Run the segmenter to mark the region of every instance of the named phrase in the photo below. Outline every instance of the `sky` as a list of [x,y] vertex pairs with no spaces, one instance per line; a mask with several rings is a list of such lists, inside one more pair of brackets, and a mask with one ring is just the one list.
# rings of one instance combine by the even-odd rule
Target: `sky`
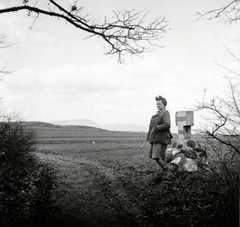
[[[152,51],[140,57],[126,58],[127,64],[119,64],[117,56],[104,55],[105,42],[99,38],[95,37],[85,39],[89,35],[62,20],[41,15],[35,20],[35,15],[27,16],[26,12],[18,12],[0,15],[0,32],[7,35],[2,46],[11,46],[0,49],[0,69],[4,67],[12,73],[1,78],[0,85],[1,108],[10,113],[17,112],[27,121],[40,121],[49,122],[62,120],[83,119],[88,119],[100,124],[120,123],[125,124],[148,124],[152,115],[156,113],[156,107],[155,96],[161,95],[168,100],[167,108],[170,112],[172,124],[172,131],[176,133],[175,115],[177,111],[193,110],[197,103],[223,94],[227,89],[227,83],[222,65],[234,69],[238,67],[231,57],[226,49],[233,52],[240,49],[239,34],[240,24],[229,24],[219,20],[197,20],[197,12],[204,12],[215,9],[227,4],[229,0],[180,0],[130,0],[103,0],[99,1],[89,0],[79,0],[78,5],[84,6],[84,12],[91,12],[90,17],[103,19],[105,15],[111,16],[114,10],[133,9],[137,11],[145,9],[149,10],[146,20],[151,21],[159,17],[166,17],[169,30],[158,43],[164,48],[157,47]],[[194,112],[194,125],[193,129],[197,129],[204,121],[200,112]],[[6,6],[16,6],[18,1],[14,0],[0,0],[0,8],[6,8]]]

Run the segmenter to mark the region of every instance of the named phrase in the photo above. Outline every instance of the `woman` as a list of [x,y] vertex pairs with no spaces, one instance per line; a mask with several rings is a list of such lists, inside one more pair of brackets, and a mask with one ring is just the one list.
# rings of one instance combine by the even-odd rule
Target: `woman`
[[147,141],[150,142],[151,146],[149,157],[155,160],[161,167],[162,168],[164,168],[165,163],[167,144],[171,144],[171,140],[172,136],[170,132],[170,130],[171,124],[169,111],[166,108],[167,103],[166,99],[161,96],[159,96],[155,98],[155,99],[157,103],[157,108],[158,110],[156,114],[152,116],[149,127],[149,131],[147,137]]

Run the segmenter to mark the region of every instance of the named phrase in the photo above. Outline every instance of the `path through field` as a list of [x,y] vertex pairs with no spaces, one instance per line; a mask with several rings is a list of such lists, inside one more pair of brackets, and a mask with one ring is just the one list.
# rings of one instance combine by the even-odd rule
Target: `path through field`
[[131,140],[129,139],[112,139],[110,140],[99,140],[94,143],[90,141],[76,141],[73,143],[67,143],[43,144],[39,146],[39,150],[36,154],[38,158],[45,162],[51,163],[57,171],[58,181],[59,185],[55,191],[55,206],[59,207],[57,215],[62,225],[66,224],[69,226],[144,226],[143,220],[148,220],[148,216],[142,208],[143,199],[140,188],[147,186],[147,181],[151,178],[151,174],[157,169],[156,165],[147,159],[147,154],[148,144],[142,139]]

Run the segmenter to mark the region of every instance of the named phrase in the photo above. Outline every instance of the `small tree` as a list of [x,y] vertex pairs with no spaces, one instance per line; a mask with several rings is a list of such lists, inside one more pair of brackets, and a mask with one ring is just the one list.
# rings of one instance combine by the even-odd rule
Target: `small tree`
[[[218,189],[218,195],[215,200],[217,200],[217,208],[220,212],[217,218],[223,224],[225,223],[229,226],[239,226],[239,190],[240,142],[240,71],[232,69],[224,66],[220,66],[228,72],[226,77],[228,84],[228,91],[220,96],[214,97],[208,102],[204,101],[197,104],[197,110],[206,111],[205,124],[201,129],[200,127],[199,132],[205,136],[211,149],[210,148],[212,156],[210,160],[214,176],[213,181],[214,185],[213,186]],[[240,19],[240,0],[234,0],[225,6],[205,13],[198,13],[201,18],[213,19],[220,18],[229,23],[238,22]],[[240,59],[235,55],[228,51],[237,63],[238,67],[240,64]]]
[[74,4],[62,3],[57,3],[57,1],[51,0],[40,1],[24,0],[16,6],[8,6],[10,5],[9,1],[6,1],[7,8],[0,9],[0,14],[20,11],[25,10],[29,15],[36,14],[35,20],[39,18],[39,15],[51,16],[65,20],[70,24],[79,29],[84,31],[89,34],[88,38],[94,36],[101,37],[108,46],[106,50],[106,54],[114,55],[118,55],[118,59],[121,63],[125,54],[136,55],[140,55],[152,49],[151,47],[157,44],[156,41],[159,41],[167,30],[167,26],[165,18],[161,17],[152,22],[148,23],[145,22],[147,11],[145,10],[137,12],[134,10],[129,11],[125,10],[123,11],[113,12],[113,16],[109,18],[105,17],[101,23],[99,20],[91,19],[88,13],[84,13],[84,6],[78,6],[76,0]]

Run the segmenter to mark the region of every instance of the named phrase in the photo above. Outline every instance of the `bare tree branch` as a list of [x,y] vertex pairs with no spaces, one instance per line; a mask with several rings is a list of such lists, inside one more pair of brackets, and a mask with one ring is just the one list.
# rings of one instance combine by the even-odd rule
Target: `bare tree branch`
[[229,23],[236,22],[240,20],[240,0],[234,0],[230,2],[226,6],[220,7],[220,8],[208,11],[209,12],[201,13],[197,12],[198,18],[198,19],[202,18],[203,19],[211,20],[213,19],[220,18]]
[[[0,81],[1,79],[1,78],[7,74],[11,73],[9,72],[11,71],[6,70],[6,64],[4,67],[3,66],[1,70],[0,68]],[[6,34],[0,34],[0,45],[2,44],[4,39],[6,38]],[[10,45],[0,46],[0,49],[2,48],[6,48],[11,46],[14,44]]]
[[[240,135],[238,129],[235,127],[231,127],[236,124],[237,124],[237,122],[235,121],[231,121],[231,116],[223,111],[215,103],[218,99],[214,99],[211,104],[201,103],[197,105],[197,110],[209,110],[211,114],[215,116],[214,118],[209,117],[205,120],[209,122],[208,127],[207,129],[206,125],[204,128],[197,130],[200,133],[210,137],[231,148],[239,154],[240,154],[240,149],[239,145],[240,139]],[[210,127],[212,127],[212,130],[208,129]],[[234,143],[233,140],[237,140]],[[239,122],[238,122],[238,126],[239,126]]]
[[234,83],[228,78],[229,87],[230,91],[228,92],[229,96],[224,97],[217,97],[213,98],[210,102],[206,102],[198,103],[195,110],[201,111],[203,110],[207,111],[205,119],[205,126],[196,131],[214,139],[223,144],[227,146],[240,155],[240,111],[239,107],[240,101],[240,94],[236,87],[240,85],[239,83]]
[[95,36],[100,37],[108,44],[108,48],[105,48],[107,55],[117,55],[119,62],[123,61],[124,56],[129,55],[139,55],[152,50],[154,46],[163,47],[158,45],[159,40],[162,38],[163,34],[168,31],[166,18],[161,17],[150,23],[146,23],[145,21],[148,11],[146,10],[137,12],[134,10],[129,11],[125,10],[123,11],[113,12],[113,16],[109,18],[105,17],[103,22],[101,24],[94,19],[88,19],[89,14],[83,15],[83,7],[77,7],[76,2],[68,8],[61,5],[54,0],[47,0],[47,5],[40,4],[37,0],[34,5],[30,0],[24,0],[23,3],[17,6],[0,9],[0,14],[20,11],[25,10],[28,12],[28,16],[33,13],[37,14],[33,23],[33,25],[40,14],[59,18],[65,20],[70,24],[79,29],[89,33],[88,38]]

